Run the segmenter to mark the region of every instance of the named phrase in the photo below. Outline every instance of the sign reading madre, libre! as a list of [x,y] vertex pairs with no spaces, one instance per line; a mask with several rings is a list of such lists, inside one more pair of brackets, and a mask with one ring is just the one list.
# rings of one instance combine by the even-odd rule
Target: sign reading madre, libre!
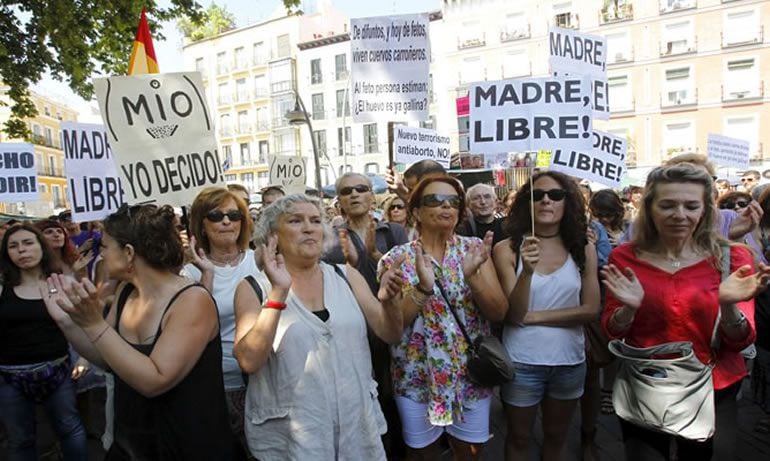
[[601,36],[585,34],[574,30],[552,27],[549,30],[549,49],[550,53],[549,62],[551,72],[559,75],[588,76],[591,80],[591,102],[593,110],[593,116],[598,119],[608,120],[610,115],[606,69],[607,51],[606,39]]
[[434,130],[404,126],[405,125],[396,125],[393,127],[394,133],[394,144],[395,158],[398,163],[410,164],[427,159],[436,161],[448,169],[450,165],[450,137],[440,135]]
[[429,23],[428,14],[406,15],[351,19],[351,75],[353,110],[353,121],[358,122],[368,122],[402,120],[425,121],[428,115],[430,50],[428,37]]
[[590,85],[587,78],[560,76],[554,77],[527,79],[515,79],[475,83],[470,90],[470,151],[475,154],[505,152],[525,152],[556,148],[581,150],[590,150],[591,144],[592,123],[590,100]]
[[270,155],[269,178],[269,184],[274,185],[280,185],[287,194],[304,193],[306,186],[306,177],[307,173],[306,158],[297,156],[288,156]]
[[214,132],[214,124],[206,104],[200,73],[196,72],[177,73],[114,77],[95,79],[94,84],[105,126],[122,181],[126,202],[132,204],[153,201],[182,207],[192,202],[196,194],[204,187],[224,185]]
[[613,188],[620,188],[622,178],[626,171],[625,161],[627,153],[627,139],[608,133],[594,130],[591,138],[593,143],[591,149],[586,151],[577,151],[569,149],[555,149],[552,154],[549,168],[572,176],[597,182]]
[[747,169],[750,165],[750,144],[748,141],[710,133],[708,136],[708,158],[715,163],[723,166]]
[[124,201],[119,175],[114,161],[111,148],[103,125],[68,122],[62,122],[61,126],[64,157],[64,168],[68,186],[67,191],[72,211],[72,220],[78,222],[100,220],[117,210]]
[[35,156],[33,146],[28,143],[0,143],[0,202],[18,202],[35,201],[40,199],[37,174],[35,163]]

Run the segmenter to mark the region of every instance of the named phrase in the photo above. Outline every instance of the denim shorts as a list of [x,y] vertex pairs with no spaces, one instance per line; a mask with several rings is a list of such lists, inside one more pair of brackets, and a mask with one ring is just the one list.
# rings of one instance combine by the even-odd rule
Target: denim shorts
[[537,405],[546,397],[558,400],[572,400],[580,398],[583,394],[586,371],[586,362],[575,365],[560,365],[556,366],[544,365],[533,365],[514,362],[515,375],[513,380],[501,386],[502,399],[506,404],[517,407],[529,407]]

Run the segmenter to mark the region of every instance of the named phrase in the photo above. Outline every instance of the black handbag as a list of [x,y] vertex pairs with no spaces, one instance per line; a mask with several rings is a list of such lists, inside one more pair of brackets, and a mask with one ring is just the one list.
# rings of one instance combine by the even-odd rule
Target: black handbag
[[469,347],[469,355],[467,363],[468,374],[472,382],[483,387],[491,388],[512,380],[514,376],[514,366],[505,348],[497,337],[489,335],[479,335],[475,340],[471,339],[463,323],[458,316],[448,298],[437,274],[436,275],[436,283],[442,296],[460,329]]

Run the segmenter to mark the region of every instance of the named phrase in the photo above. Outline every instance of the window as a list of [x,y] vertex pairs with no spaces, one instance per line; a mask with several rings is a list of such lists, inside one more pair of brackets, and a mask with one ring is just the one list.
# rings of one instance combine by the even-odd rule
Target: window
[[502,77],[505,79],[516,77],[527,76],[531,75],[531,68],[526,49],[513,49],[506,53],[502,66]]
[[347,58],[346,54],[339,54],[335,56],[335,72],[336,80],[342,80],[347,79],[348,75],[347,64]]
[[370,173],[373,174],[378,174],[379,172],[379,165],[378,163],[370,162],[372,163],[367,163],[365,166],[365,171],[368,175]]
[[292,90],[292,82],[294,79],[294,74],[292,64],[290,61],[284,61],[275,65],[270,67],[271,89],[272,93],[284,92]]
[[268,111],[268,107],[264,106],[265,107],[258,107],[256,110],[256,131],[259,132],[269,131],[269,122],[268,118],[269,116]]
[[751,154],[759,153],[759,129],[758,118],[752,114],[748,116],[742,116],[732,117],[725,119],[724,128],[724,134],[727,136],[747,141],[749,142],[749,150]]
[[249,125],[248,120],[248,111],[238,111],[238,133],[243,134],[251,132]]
[[55,175],[56,173],[56,164],[54,156],[49,156],[48,159],[48,174],[51,175]]
[[322,157],[326,156],[327,152],[327,141],[326,130],[316,130],[312,132],[315,140],[317,151],[319,156]]
[[631,4],[631,0],[616,0],[612,1],[605,1],[602,9],[600,13],[600,23],[604,24],[633,18],[633,5]]
[[320,58],[311,60],[311,84],[318,84],[322,83],[322,79],[321,60]]
[[229,67],[226,61],[226,52],[221,52],[216,55],[217,73],[222,74],[229,72]]
[[261,172],[257,172],[257,188],[261,188],[267,186],[269,183],[269,172],[265,171]]
[[337,117],[342,117],[344,112],[344,116],[350,116],[350,106],[349,95],[347,95],[347,89],[336,90],[336,111]]
[[225,105],[230,103],[231,99],[231,95],[229,89],[229,83],[220,83],[218,86],[218,101],[219,105]]
[[761,27],[759,23],[759,17],[754,10],[748,10],[746,11],[737,11],[727,13],[723,30],[723,46],[729,46],[738,44],[751,43],[761,41]]
[[522,12],[510,13],[506,15],[504,24],[501,28],[500,35],[500,42],[506,42],[528,37],[530,34],[525,12],[521,11]]
[[245,77],[240,79],[236,80],[236,96],[238,102],[245,102],[249,100],[249,96]]
[[46,116],[50,116],[50,108],[48,106],[44,106],[44,112]]
[[724,80],[724,99],[737,99],[760,96],[760,83],[758,67],[754,58],[745,58],[727,61]]
[[239,47],[234,50],[234,69],[242,69],[246,67],[247,62],[245,52],[245,47]]
[[240,165],[248,165],[251,163],[250,148],[249,143],[248,142],[244,143],[240,143]]
[[693,86],[694,86],[693,79],[689,67],[676,68],[665,70],[665,80],[663,88],[662,103],[664,106],[668,106],[684,104],[691,104],[696,102]]
[[379,152],[378,138],[377,135],[377,126],[376,122],[371,124],[366,124],[363,126],[364,136],[364,153],[375,153]]
[[235,174],[225,174],[224,177],[225,182],[228,183],[232,183],[237,182],[237,175]]
[[630,61],[631,59],[631,47],[628,32],[622,32],[618,33],[606,34],[607,44],[607,62],[611,64],[616,63]]
[[460,84],[476,82],[485,80],[485,70],[482,64],[481,57],[479,56],[475,56],[469,57],[463,59],[462,67],[460,71]]
[[230,145],[223,145],[222,147],[222,151],[224,159],[224,162],[228,165],[233,166],[232,150]]
[[695,51],[695,40],[692,20],[675,22],[664,25],[661,56],[675,55]]
[[348,172],[352,172],[352,165],[341,165],[339,168],[339,174],[340,176]]
[[272,99],[273,106],[272,111],[274,117],[272,123],[274,128],[278,128],[288,126],[288,122],[285,118],[286,112],[293,110],[295,105],[295,101],[293,95],[287,95],[284,97]]
[[52,185],[54,207],[60,207],[63,205],[62,200],[61,189],[59,185]]
[[242,173],[241,176],[241,184],[250,190],[255,190],[254,183],[254,173],[250,172],[246,172],[248,173]]
[[265,75],[258,75],[254,77],[254,95],[255,99],[267,98],[268,94],[268,89],[267,80]]
[[290,132],[275,136],[274,135],[275,149],[275,155],[296,155],[296,138],[294,132]]
[[259,163],[263,163],[263,164],[268,162],[269,148],[269,142],[266,140],[260,140],[258,145],[259,151]]
[[633,108],[632,92],[628,80],[628,75],[620,75],[616,76],[608,76],[608,100],[611,101],[611,110],[625,110]]
[[204,58],[200,57],[202,58],[196,58],[195,63],[195,67],[196,71],[200,72],[205,75],[205,69]]
[[661,12],[663,13],[675,11],[682,9],[691,8],[696,6],[696,0],[661,0]]
[[350,146],[351,144],[351,127],[344,127],[344,140],[343,137],[343,128],[337,128],[338,140],[338,152],[339,156],[343,156],[346,152],[348,155],[352,154]]
[[222,136],[232,136],[232,127],[230,118],[230,114],[222,114],[220,117],[220,132]]
[[687,121],[678,121],[667,123],[664,127],[664,136],[663,140],[665,148],[664,154],[666,159],[676,155],[695,151],[695,131],[693,122]]
[[572,12],[572,2],[570,1],[553,4],[553,25],[557,27],[568,28],[579,28],[578,19],[577,14]]
[[265,47],[263,42],[258,42],[253,45],[252,53],[253,65],[261,65],[266,63],[268,59],[267,60],[267,55],[265,51]]
[[41,130],[39,125],[33,125],[32,131],[34,136],[41,136]]
[[41,194],[47,194],[47,185],[42,183],[40,183],[40,188]]
[[277,58],[287,57],[291,55],[291,49],[290,34],[284,34],[277,37],[277,43],[276,48]]
[[312,116],[314,120],[321,120],[325,119],[323,93],[312,94]]
[[480,21],[476,20],[474,21],[467,21],[462,23],[458,37],[458,49],[471,48],[485,45],[485,36],[481,29],[482,29]]
[[46,127],[45,130],[45,137],[46,145],[51,146],[53,145],[53,139],[52,132],[51,128]]

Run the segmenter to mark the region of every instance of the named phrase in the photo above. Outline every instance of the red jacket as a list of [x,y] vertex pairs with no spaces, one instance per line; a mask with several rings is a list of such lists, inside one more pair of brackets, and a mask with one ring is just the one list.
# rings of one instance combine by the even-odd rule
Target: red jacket
[[[637,347],[649,347],[667,342],[682,341],[692,341],[697,357],[705,364],[709,363],[712,354],[710,346],[712,332],[719,308],[718,295],[721,274],[714,266],[715,258],[711,257],[671,274],[637,257],[629,243],[618,247],[610,253],[609,263],[616,265],[621,271],[630,266],[644,288],[645,296],[631,326],[623,336],[628,344]],[[744,360],[739,352],[754,342],[756,336],[754,322],[754,299],[737,304],[748,320],[751,331],[744,340],[736,342],[729,339],[719,330],[720,344],[713,373],[714,389],[723,389],[742,379],[747,373]],[[755,266],[750,251],[743,247],[736,246],[731,248],[731,273],[744,265]],[[611,340],[618,338],[609,332],[607,326],[611,317],[621,304],[608,290],[601,324]]]

